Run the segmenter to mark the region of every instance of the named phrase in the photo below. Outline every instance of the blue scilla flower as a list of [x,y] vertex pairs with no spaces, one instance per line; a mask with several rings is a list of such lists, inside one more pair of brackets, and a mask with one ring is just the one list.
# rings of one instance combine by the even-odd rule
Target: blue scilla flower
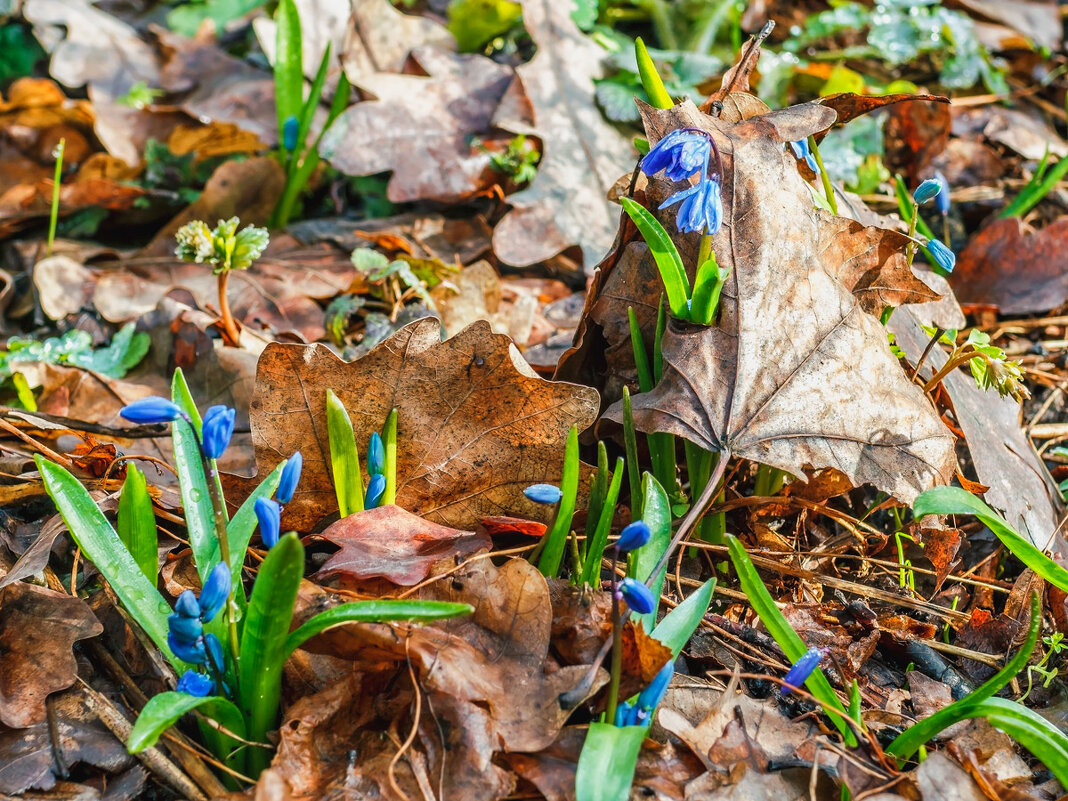
[[230,593],[232,581],[230,568],[225,564],[219,561],[212,570],[205,581],[198,600],[198,604],[201,622],[207,623],[211,621],[228,600]]
[[379,473],[371,476],[366,489],[364,509],[373,509],[378,507],[384,494],[386,486],[386,481],[385,476]]
[[563,494],[561,489],[555,485],[542,483],[531,485],[524,489],[523,493],[527,499],[539,504],[550,505],[558,503],[561,499]]
[[623,702],[617,706],[614,726],[621,727],[637,725],[638,719],[638,709],[633,703],[627,702]]
[[780,691],[783,695],[787,694],[800,687],[814,671],[829,651],[825,648],[812,647],[794,663],[784,678],[784,683]]
[[370,437],[367,459],[368,474],[373,475],[384,473],[385,459],[385,451],[382,439],[378,432],[373,432]]
[[207,675],[194,670],[187,670],[181,677],[177,683],[176,690],[197,697],[206,697],[215,694],[215,682]]
[[711,142],[707,135],[684,129],[678,129],[670,132],[653,146],[641,162],[641,170],[647,175],[651,176],[663,170],[667,178],[673,181],[682,181],[687,179],[699,170],[703,179],[708,166],[711,152]]
[[290,503],[299,481],[302,470],[302,453],[298,450],[288,460],[281,474],[278,487],[275,493],[275,497],[281,504]]
[[722,203],[719,180],[712,178],[703,178],[694,186],[671,195],[659,206],[660,210],[679,202],[679,207],[676,220],[677,229],[683,233],[704,231],[709,234],[714,234],[719,231],[722,220]]
[[299,122],[295,115],[291,115],[283,122],[283,148],[289,152],[293,152],[296,148],[298,144]]
[[134,402],[125,406],[120,412],[120,416],[135,423],[146,424],[169,422],[178,418],[181,414],[181,409],[174,403],[162,397],[152,396]]
[[203,638],[205,650],[207,658],[206,662],[211,669],[221,674],[225,671],[225,665],[222,645],[219,639],[214,634],[206,633]]
[[657,707],[663,698],[674,674],[674,660],[667,663],[656,675],[650,683],[640,693],[636,702],[637,708],[647,716]]
[[948,214],[951,206],[950,192],[948,182],[945,177],[941,172],[935,172],[935,178],[940,182],[941,186],[939,193],[935,197],[935,204],[940,214],[944,216]]
[[638,549],[646,544],[651,537],[651,531],[648,525],[642,520],[637,520],[626,526],[622,531],[619,538],[616,543],[616,547],[622,552],[626,552]]
[[177,641],[189,644],[195,643],[203,634],[203,624],[199,617],[188,617],[176,612],[168,616],[168,626],[169,632]]
[[639,614],[647,614],[655,610],[657,604],[657,600],[649,588],[643,583],[627,576],[619,585],[619,593],[630,609]]
[[791,141],[788,143],[797,159],[804,160],[809,168],[815,173],[819,173],[818,164],[813,153],[812,154],[807,138],[801,140]]
[[218,459],[228,446],[233,433],[236,413],[235,409],[220,405],[216,405],[209,408],[204,414],[202,429],[202,445],[205,455],[211,459]]
[[181,593],[176,602],[175,607],[176,612],[184,617],[195,618],[200,618],[200,607],[195,594],[192,590],[186,590]]
[[280,534],[280,523],[281,505],[275,500],[260,497],[254,502],[254,509],[259,525],[261,538],[265,547],[272,548],[278,541]]
[[202,636],[192,640],[186,640],[175,634],[173,630],[168,633],[168,644],[172,652],[183,661],[195,665],[207,665],[207,656],[204,643],[206,639]]
[[925,246],[926,251],[939,267],[946,272],[952,272],[955,266],[956,257],[952,250],[940,241],[936,239],[930,239]]
[[936,178],[924,180],[914,191],[913,197],[917,204],[924,204],[937,197],[943,188],[942,182]]

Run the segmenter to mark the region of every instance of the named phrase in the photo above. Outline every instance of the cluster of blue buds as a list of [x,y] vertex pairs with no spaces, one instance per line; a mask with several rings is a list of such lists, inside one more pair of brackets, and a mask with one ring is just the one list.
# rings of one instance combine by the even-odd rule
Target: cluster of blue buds
[[[669,180],[680,182],[689,180],[696,172],[698,179],[697,184],[670,196],[660,205],[661,209],[680,203],[676,219],[677,229],[682,233],[703,231],[709,234],[716,234],[721,227],[723,213],[721,193],[722,168],[717,147],[710,133],[698,128],[682,128],[670,132],[652,147],[641,161],[641,171],[650,176],[662,171]],[[716,156],[717,172],[709,176],[709,164],[712,153]]]
[[[230,443],[234,430],[236,413],[234,409],[223,405],[214,405],[205,412],[201,428],[201,434],[198,444],[203,454],[210,459],[218,459]],[[182,418],[191,423],[188,417],[177,404],[162,397],[150,396],[127,405],[119,413],[123,418],[139,424],[153,424],[169,422]]]
[[783,685],[780,690],[781,695],[789,694],[803,685],[829,651],[828,648],[812,647],[795,662],[785,676]]
[[618,727],[644,725],[650,725],[652,713],[662,700],[674,674],[674,661],[669,661],[656,675],[647,687],[642,690],[635,701],[622,703],[617,708],[614,724]]
[[815,173],[819,173],[818,164],[813,153],[812,154],[807,138],[802,140],[792,141],[788,143],[798,161],[804,160],[808,167]]
[[[198,597],[192,590],[185,590],[176,601],[175,612],[168,617],[168,645],[177,657],[193,665],[205,666],[217,674],[223,673],[223,653],[221,644],[214,634],[204,632],[204,624],[211,622],[228,601],[231,588],[231,574],[228,566],[220,562],[213,569],[205,581]],[[211,678],[190,676],[191,671],[184,674],[178,688],[199,695],[207,695],[214,690],[214,684],[208,691],[204,691]]]
[[302,470],[302,455],[298,450],[290,457],[282,471],[278,485],[273,498],[258,498],[254,504],[254,509],[259,525],[261,538],[266,548],[270,549],[277,543],[280,535],[282,505],[291,501],[299,481]]
[[369,479],[365,494],[364,506],[367,510],[377,508],[380,504],[386,488],[385,465],[385,448],[379,432],[373,432],[370,437],[367,460]]

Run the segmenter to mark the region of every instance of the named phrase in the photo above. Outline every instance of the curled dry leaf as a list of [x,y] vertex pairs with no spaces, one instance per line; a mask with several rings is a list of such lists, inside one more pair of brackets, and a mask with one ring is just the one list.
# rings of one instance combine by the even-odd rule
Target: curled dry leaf
[[[718,326],[698,327],[671,322],[663,339],[664,374],[655,390],[634,397],[634,420],[640,431],[669,431],[711,451],[725,451],[802,476],[805,468],[836,467],[855,485],[869,483],[907,502],[929,486],[948,482],[953,473],[953,439],[919,388],[909,381],[888,346],[885,329],[865,309],[878,304],[865,299],[865,282],[877,298],[883,297],[882,279],[857,282],[856,271],[836,277],[835,266],[853,256],[867,259],[880,234],[813,210],[810,195],[785,144],[829,127],[835,113],[818,105],[797,106],[732,125],[719,123],[686,102],[669,111],[643,110],[653,143],[674,128],[693,126],[713,132],[725,156],[724,223],[713,244],[720,265],[732,268],[723,292]],[[650,182],[650,206],[675,187],[661,178]],[[877,255],[869,256],[877,275],[883,275],[890,258],[880,268]],[[618,402],[606,414],[616,421],[622,418]]]
[[331,556],[316,575],[317,580],[339,575],[345,581],[382,577],[400,586],[412,586],[426,578],[434,566],[442,561],[465,557],[479,550],[491,548],[492,542],[488,536],[456,529],[430,522],[397,506],[388,505],[351,515],[329,526],[320,536],[341,548]]
[[46,715],[45,700],[48,695],[72,685],[77,677],[77,664],[72,651],[74,642],[100,634],[103,628],[84,601],[52,590],[19,582],[0,589],[0,722],[13,728],[23,728],[44,720]]
[[529,187],[508,198],[514,209],[501,220],[493,234],[494,250],[502,261],[519,267],[545,260],[576,244],[582,248],[586,270],[591,270],[611,244],[619,213],[607,198],[617,178],[633,169],[636,154],[628,138],[604,119],[594,100],[594,79],[602,77],[601,63],[606,52],[590,38],[583,36],[571,18],[571,5],[553,0],[523,0],[523,22],[538,48],[535,58],[516,69],[517,78],[511,86],[493,123],[512,132],[539,137],[544,151],[536,176]]
[[381,429],[391,408],[398,408],[397,504],[436,523],[472,529],[484,515],[521,514],[542,518],[546,512],[522,497],[522,489],[533,483],[559,480],[565,439],[572,424],[582,430],[593,422],[599,401],[593,389],[540,379],[526,364],[506,336],[491,334],[488,322],[477,322],[443,343],[437,319],[424,319],[408,325],[356,362],[345,363],[324,346],[269,345],[261,355],[250,416],[259,474],[265,475],[280,461],[299,449],[305,458],[302,479],[292,502],[286,505],[284,525],[306,531],[338,508],[330,475],[326,415],[326,389],[334,391],[349,412],[360,452],[364,451],[371,433]]

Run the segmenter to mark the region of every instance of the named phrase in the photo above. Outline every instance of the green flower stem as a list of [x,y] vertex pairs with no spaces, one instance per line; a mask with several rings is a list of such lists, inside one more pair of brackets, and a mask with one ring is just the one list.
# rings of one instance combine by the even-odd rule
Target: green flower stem
[[391,505],[396,503],[397,485],[397,448],[398,410],[394,407],[388,414],[384,428],[383,436],[385,455],[385,468],[386,486],[380,505]]
[[712,253],[713,237],[709,234],[705,234],[701,237],[697,264],[698,268],[708,260]]
[[838,209],[836,199],[830,179],[823,162],[814,135],[808,137],[808,141],[810,149],[816,160],[826,198],[833,214],[838,215]]
[[613,555],[611,573],[612,635],[612,645],[610,675],[605,722],[614,723],[617,709],[622,667],[622,621],[619,608],[619,602],[616,595],[619,581],[617,572],[618,554],[618,549],[613,547]]

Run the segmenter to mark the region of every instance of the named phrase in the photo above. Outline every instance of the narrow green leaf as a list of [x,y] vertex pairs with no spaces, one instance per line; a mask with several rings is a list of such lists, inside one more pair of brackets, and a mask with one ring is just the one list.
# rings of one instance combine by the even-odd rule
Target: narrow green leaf
[[666,614],[659,624],[652,629],[652,636],[671,649],[674,657],[678,656],[700,624],[709,606],[717,580],[713,578],[707,581],[680,604]]
[[637,439],[633,418],[631,397],[628,386],[624,385],[622,390],[623,420],[625,451],[629,488],[630,503],[632,516],[637,519],[642,517],[643,511],[643,499],[641,489],[642,479],[638,460]]
[[326,405],[331,469],[336,496],[342,518],[364,510],[364,494],[363,479],[351,419],[343,404],[333,391],[328,388],[326,396]]
[[158,539],[154,511],[144,475],[133,463],[127,465],[127,474],[122,487],[117,513],[117,527],[119,537],[148,580],[155,585],[158,571]]
[[[726,535],[728,551],[742,588],[760,619],[788,659],[793,663],[806,653],[807,647],[785,618],[775,603],[752,563],[741,542],[734,535]],[[856,736],[846,720],[847,712],[821,669],[816,668],[805,683],[808,690],[821,704],[832,722],[842,735],[848,745],[853,746],[857,744]]]
[[386,484],[384,493],[380,505],[391,505],[396,503],[397,483],[397,448],[398,426],[398,410],[394,407],[388,415],[383,431],[382,437],[385,448],[385,470]]
[[[629,560],[629,574],[638,581],[647,582],[653,569],[657,564],[670,543],[672,534],[670,505],[666,492],[655,478],[649,472],[642,475],[642,520],[649,526],[651,533],[650,542],[631,553]],[[666,565],[649,585],[655,597],[660,598],[666,573]],[[656,610],[644,615],[636,615],[635,619],[640,620],[646,632],[652,631],[656,623]]]
[[55,503],[74,540],[89,560],[110,584],[124,607],[129,612],[177,671],[189,667],[172,653],[167,643],[168,624],[167,617],[173,610],[157,589],[155,583],[149,581],[82,484],[65,469],[48,461],[40,455],[35,455],[34,460],[41,474],[45,488]]
[[[137,754],[155,745],[162,733],[172,726],[185,714],[197,710],[218,722],[221,726],[239,737],[245,738],[245,723],[240,711],[233,703],[219,696],[199,697],[185,693],[172,691],[157,694],[148,701],[135,722],[127,743],[128,752]],[[233,744],[233,748],[240,744],[228,737]]]
[[[259,570],[249,602],[241,642],[239,678],[240,706],[247,723],[248,738],[255,742],[268,742],[267,733],[277,724],[280,702],[282,669],[287,655],[286,644],[298,589],[304,571],[304,549],[295,533],[289,532],[281,537],[276,545],[269,550]],[[269,764],[270,756],[264,749],[252,747],[249,754],[249,771],[254,778]]]
[[349,623],[397,621],[424,622],[467,615],[475,610],[468,604],[447,602],[394,600],[382,600],[345,603],[317,614],[287,636],[284,651],[287,657],[309,639],[331,628]]
[[577,496],[580,467],[577,426],[572,426],[567,437],[560,487],[562,494],[552,526],[544,536],[545,545],[538,563],[538,569],[546,577],[557,577],[571,528]]
[[1062,590],[1068,592],[1068,572],[1038,549],[1027,539],[1018,533],[999,515],[979,498],[959,487],[941,486],[926,491],[919,496],[913,505],[913,515],[918,520],[927,514],[966,514],[975,516],[992,531],[1013,555],[1047,581]]
[[[332,43],[328,42],[326,46],[315,77],[311,85],[309,94],[302,106],[298,126],[295,153],[302,153],[305,147],[305,143],[312,124],[315,112],[319,105],[328,71],[332,52]],[[292,166],[297,162],[295,158],[291,163],[290,178],[295,171]]]
[[680,256],[670,236],[657,219],[641,205],[629,198],[622,198],[621,202],[625,210],[637,227],[648,245],[660,272],[671,312],[678,319],[689,320],[687,301],[690,296],[690,285]]
[[598,441],[597,448],[597,469],[591,484],[585,530],[588,544],[596,530],[611,476],[611,472],[609,468],[607,450],[604,441]]
[[653,376],[636,316],[632,307],[628,307],[628,321],[634,358],[637,370],[640,392],[650,392],[654,386]]
[[643,87],[651,105],[661,109],[669,109],[673,107],[674,103],[671,97],[668,93],[641,37],[635,39],[635,52],[639,76]]
[[578,762],[575,778],[576,801],[625,801],[629,798],[638,756],[648,731],[646,726],[617,727],[608,723],[591,723]]
[[592,586],[599,581],[602,557],[607,544],[624,473],[624,462],[623,458],[618,458],[599,515],[599,522],[592,540],[589,544],[581,578],[581,583]]
[[282,138],[285,122],[290,117],[299,117],[303,98],[303,77],[301,24],[298,11],[294,0],[280,0],[275,14],[276,30],[276,48],[274,70],[278,139]]
[[990,698],[1004,687],[1026,666],[1037,643],[1041,625],[1041,607],[1038,594],[1033,592],[1031,600],[1031,619],[1025,642],[1013,657],[996,674],[963,698],[916,723],[897,736],[886,750],[887,754],[908,759],[923,745],[941,731],[962,719],[961,715],[973,705]]
[[700,325],[710,325],[715,319],[722,290],[726,277],[729,273],[729,268],[720,269],[714,254],[699,267],[695,280],[695,285],[691,308],[690,319]]

